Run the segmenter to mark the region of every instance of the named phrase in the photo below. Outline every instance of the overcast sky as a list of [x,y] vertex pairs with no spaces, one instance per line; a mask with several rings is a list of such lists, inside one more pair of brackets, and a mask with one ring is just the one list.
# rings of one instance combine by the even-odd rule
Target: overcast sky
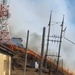
[[[30,33],[36,33],[41,36],[42,34],[42,29],[45,25],[46,29],[46,34],[47,32],[49,19],[51,9],[53,13],[52,14],[52,23],[55,22],[61,22],[63,17],[63,13],[65,16],[64,28],[67,27],[67,29],[65,35],[66,37],[74,42],[75,42],[75,34],[74,36],[75,32],[75,8],[74,10],[75,5],[75,1],[73,0],[10,0],[9,4],[10,6],[10,10],[11,16],[9,20],[9,22],[10,30],[13,35],[18,34],[21,36],[25,37],[26,31],[29,30],[30,30]],[[63,51],[61,53],[63,54],[61,54],[65,61],[66,59],[68,62],[68,66],[69,64],[70,69],[73,69],[71,70],[75,69],[75,67],[72,66],[75,66],[74,64],[75,60],[74,56],[75,52],[74,49],[75,51],[75,45],[72,44],[63,39],[62,48]],[[24,35],[21,35],[22,34]]]

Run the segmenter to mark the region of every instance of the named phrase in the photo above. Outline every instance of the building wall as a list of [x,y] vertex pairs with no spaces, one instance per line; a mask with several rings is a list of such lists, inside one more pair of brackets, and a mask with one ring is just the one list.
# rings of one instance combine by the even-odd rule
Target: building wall
[[1,53],[0,54],[0,75],[10,75],[11,65],[11,57],[7,55],[5,55]]

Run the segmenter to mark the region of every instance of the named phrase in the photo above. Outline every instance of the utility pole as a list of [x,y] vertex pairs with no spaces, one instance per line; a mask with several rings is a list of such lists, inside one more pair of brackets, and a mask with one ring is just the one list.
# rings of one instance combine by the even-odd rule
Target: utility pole
[[58,72],[59,60],[61,47],[62,37],[63,29],[64,19],[64,15],[63,17],[62,24],[61,25],[61,29],[60,40],[59,45],[58,56],[56,69],[56,72]]
[[63,58],[62,60],[62,74],[63,72]]
[[52,12],[51,10],[50,17],[50,18],[48,26],[49,26],[48,31],[47,42],[46,51],[45,58],[44,63],[45,61],[45,68],[47,68],[47,56],[48,52],[49,42],[50,33],[51,21],[52,16]]
[[26,45],[25,57],[24,69],[24,75],[26,75],[26,68],[27,56],[28,44],[29,35],[29,31],[28,29],[27,34]]
[[43,32],[42,41],[41,54],[39,67],[39,75],[42,75],[42,73],[43,61],[44,49],[45,36],[45,27],[43,27]]

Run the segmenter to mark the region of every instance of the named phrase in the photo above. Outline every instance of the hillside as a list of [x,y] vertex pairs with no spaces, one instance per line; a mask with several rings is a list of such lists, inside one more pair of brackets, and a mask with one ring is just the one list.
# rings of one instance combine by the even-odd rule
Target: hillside
[[[21,48],[15,47],[14,46],[14,50],[13,50],[15,54],[12,59],[13,59],[12,66],[13,64],[12,69],[12,75],[23,75],[24,63],[25,50]],[[28,49],[28,50],[27,54],[28,52],[27,57],[27,66],[26,75],[38,75],[39,74],[38,70],[34,69],[36,68],[31,68],[30,64],[32,63],[30,62],[34,62],[37,61],[39,63],[40,56],[32,51]],[[50,61],[46,62],[48,63],[48,66],[49,69],[46,69],[45,68],[45,71],[43,67],[43,75],[51,75],[49,74],[49,70],[50,68],[51,70],[50,74],[51,73],[53,75],[72,75],[69,73],[65,70],[64,69],[62,74],[62,68],[59,68],[59,73],[57,74],[55,73],[55,69],[56,65],[52,62]]]
[[[13,57],[13,59],[12,66],[13,64],[12,69],[12,75],[23,75],[24,63],[24,57],[25,53],[22,51],[18,50],[14,50],[15,54]],[[27,57],[28,55],[27,60],[27,68],[26,72],[27,70],[26,75],[38,75],[38,71],[34,68],[31,68],[30,64],[33,60],[35,63],[35,61],[39,62],[39,59],[33,55],[28,53]],[[47,75],[47,73],[42,73],[45,75]]]

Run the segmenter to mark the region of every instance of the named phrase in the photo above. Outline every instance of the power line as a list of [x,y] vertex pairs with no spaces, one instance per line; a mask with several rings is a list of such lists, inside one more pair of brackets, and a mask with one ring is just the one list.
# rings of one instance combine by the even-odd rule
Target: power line
[[65,37],[63,38],[65,39],[71,43],[75,45],[75,43],[72,41]]

